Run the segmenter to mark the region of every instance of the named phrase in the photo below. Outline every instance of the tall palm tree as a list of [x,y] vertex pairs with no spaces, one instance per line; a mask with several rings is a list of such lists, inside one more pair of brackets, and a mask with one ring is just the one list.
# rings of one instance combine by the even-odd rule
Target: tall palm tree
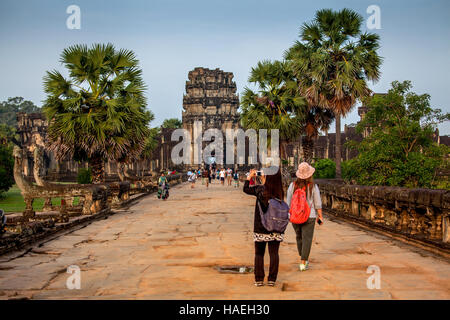
[[57,159],[72,157],[76,160],[87,160],[92,171],[94,184],[104,182],[104,161],[108,159],[123,162],[134,160],[140,155],[145,145],[146,138],[149,134],[148,124],[153,118],[153,114],[146,110],[145,86],[138,60],[132,51],[124,49],[116,50],[112,44],[96,44],[89,48],[85,45],[76,45],[66,48],[61,55],[61,61],[68,71],[69,75],[67,79],[58,71],[54,70],[47,73],[44,79],[44,88],[47,95],[43,108],[49,122],[47,148],[55,153]]
[[252,68],[248,81],[258,88],[258,92],[255,92],[246,86],[241,101],[241,122],[244,128],[251,129],[266,129],[269,131],[273,129],[279,129],[280,145],[280,154],[282,159],[286,159],[286,145],[288,141],[297,138],[301,131],[301,127],[304,116],[302,107],[306,104],[303,98],[298,95],[296,82],[293,80],[293,76],[286,62],[266,60],[258,63],[256,67]]
[[285,52],[285,58],[291,62],[294,74],[298,81],[300,94],[305,97],[310,106],[317,106],[330,109],[334,112],[336,120],[336,174],[339,178],[341,174],[341,140],[340,119],[350,111],[357,101],[369,96],[371,92],[366,81],[377,81],[380,76],[380,66],[383,59],[376,53],[379,46],[379,35],[371,33],[363,33],[361,30],[363,19],[361,15],[349,9],[343,9],[339,11],[334,11],[330,9],[324,9],[316,12],[314,20],[310,23],[303,24],[300,34],[301,40],[296,42],[290,49]]

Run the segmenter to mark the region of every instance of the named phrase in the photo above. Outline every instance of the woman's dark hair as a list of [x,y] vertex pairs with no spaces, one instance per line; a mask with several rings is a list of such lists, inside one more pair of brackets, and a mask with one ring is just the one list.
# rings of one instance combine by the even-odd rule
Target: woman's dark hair
[[264,197],[267,199],[276,198],[282,200],[284,200],[284,193],[282,185],[282,179],[280,170],[279,168],[276,174],[270,175],[265,176],[264,191]]
[[[312,193],[314,182],[312,175],[310,178],[304,179],[297,178],[294,182],[294,193],[298,188],[302,188],[305,187],[307,195],[308,198],[310,198]],[[306,185],[307,186],[309,187],[306,188]]]

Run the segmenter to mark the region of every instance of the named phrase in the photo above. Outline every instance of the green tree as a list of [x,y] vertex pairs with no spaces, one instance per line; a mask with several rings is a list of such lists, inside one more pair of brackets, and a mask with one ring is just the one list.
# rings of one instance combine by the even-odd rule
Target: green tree
[[320,131],[328,131],[331,124],[334,119],[334,113],[328,109],[323,108],[316,106],[305,105],[304,110],[305,108],[306,119],[305,117],[302,133],[304,133],[304,137],[302,143],[302,147],[304,152],[305,162],[311,163],[313,159],[314,142],[314,138],[318,136]]
[[77,178],[77,183],[80,184],[91,184],[92,182],[92,174],[90,169],[83,168],[79,168]]
[[303,24],[300,34],[301,40],[296,42],[290,49],[285,52],[285,58],[291,61],[294,74],[298,81],[300,94],[305,97],[310,106],[317,106],[330,109],[334,112],[336,119],[336,174],[339,179],[341,175],[341,139],[340,118],[348,113],[358,100],[368,96],[371,92],[367,85],[367,80],[378,81],[380,74],[379,68],[382,60],[377,53],[379,46],[379,35],[371,33],[362,33],[361,28],[364,20],[362,16],[349,9],[343,9],[339,11],[334,11],[330,9],[324,9],[316,12],[313,22]]
[[12,152],[12,147],[6,144],[0,143],[0,194],[9,190],[9,189],[14,183],[14,178],[13,174],[14,162]]
[[6,124],[0,124],[0,144],[7,144],[11,146],[16,145],[20,146],[19,137],[17,133],[15,128]]
[[243,127],[247,129],[267,129],[270,135],[270,130],[275,129],[279,129],[280,145],[280,154],[282,159],[286,159],[286,153],[285,146],[287,142],[299,136],[302,129],[302,124],[305,117],[304,110],[305,102],[303,98],[297,94],[296,83],[287,63],[280,61],[270,61],[266,60],[258,63],[256,67],[252,68],[248,81],[259,89],[257,93],[246,86],[241,101],[241,122]]
[[313,164],[313,167],[316,169],[314,174],[314,178],[321,179],[332,179],[336,177],[336,167],[335,162],[330,159],[320,159]]
[[387,95],[375,95],[365,101],[368,111],[364,118],[357,126],[357,132],[368,130],[370,134],[359,143],[352,141],[349,145],[359,150],[359,155],[349,163],[346,171],[347,178],[353,178],[358,183],[366,185],[380,185],[414,187],[433,187],[434,182],[438,168],[444,165],[446,161],[444,156],[449,154],[450,149],[444,145],[437,145],[433,138],[437,124],[450,120],[450,113],[443,114],[440,109],[434,109],[430,107],[430,97],[427,93],[419,95],[411,91],[411,81],[398,82],[394,81]]
[[62,74],[56,70],[48,72],[44,79],[44,86],[47,96],[43,109],[49,121],[48,134],[48,148],[53,151],[59,160],[70,156],[77,160],[87,160],[91,169],[94,183],[101,183],[104,179],[104,161],[108,159],[123,162],[135,160],[139,157],[145,145],[146,138],[150,132],[148,125],[153,118],[153,114],[146,110],[145,86],[138,60],[132,51],[124,49],[116,50],[112,44],[96,44],[89,48],[85,45],[76,45],[66,48],[61,55],[61,61],[69,72],[69,79],[64,78]]
[[182,126],[182,121],[176,118],[171,118],[169,119],[165,119],[162,124],[161,127],[164,128],[174,129],[181,128]]
[[160,128],[156,127],[150,129],[150,133],[145,142],[145,146],[141,154],[141,157],[145,159],[151,159],[152,157],[153,152],[156,148],[158,145],[158,135],[159,137],[161,131]]
[[22,97],[11,97],[4,101],[0,102],[0,124],[4,124],[11,127],[15,127],[17,122],[17,113],[20,112],[28,113],[41,112],[41,109],[38,107],[31,101],[26,100]]

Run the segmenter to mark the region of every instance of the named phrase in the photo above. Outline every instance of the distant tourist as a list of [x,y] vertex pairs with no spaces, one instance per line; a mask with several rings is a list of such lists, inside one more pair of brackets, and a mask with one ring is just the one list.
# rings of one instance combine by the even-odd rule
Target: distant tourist
[[296,234],[297,247],[301,260],[299,267],[300,271],[306,271],[309,267],[309,257],[313,239],[314,229],[316,221],[320,226],[323,222],[322,207],[319,188],[315,185],[312,177],[315,169],[305,162],[303,162],[298,167],[296,174],[297,179],[291,183],[287,191],[287,203],[290,207],[290,219]]
[[163,171],[161,174],[161,176],[158,180],[158,199],[161,199],[166,200],[169,196],[169,184],[167,178],[164,173]]
[[195,187],[195,183],[197,178],[197,175],[195,171],[193,171],[190,176],[189,175],[188,182],[192,183],[191,184],[191,188],[194,188]]
[[[255,286],[263,286],[265,277],[264,266],[264,258],[266,245],[267,243],[270,259],[268,282],[268,286],[274,286],[277,278],[279,263],[279,246],[285,236],[281,233],[269,232],[262,224],[259,208],[259,205],[264,213],[268,210],[270,199],[284,199],[284,195],[280,170],[275,174],[265,176],[262,172],[259,177],[255,169],[250,171],[245,182],[243,190],[246,194],[257,196],[254,213],[254,230],[253,235],[255,247],[255,267],[254,271],[255,277]],[[255,180],[255,184],[250,186],[251,180]]]
[[209,186],[210,178],[210,174],[208,169],[207,168],[203,168],[202,173],[202,184],[206,184],[207,189]]
[[220,176],[221,184],[224,185],[226,173],[224,169],[223,168],[220,172]]
[[235,188],[238,188],[239,186],[239,175],[237,171],[235,171],[233,175],[234,185]]
[[211,170],[208,170],[208,178],[209,184],[211,184],[213,180],[213,174],[214,176],[213,169],[209,169]]
[[230,187],[231,186],[232,180],[233,170],[230,168],[228,168],[226,172],[227,179],[227,183]]

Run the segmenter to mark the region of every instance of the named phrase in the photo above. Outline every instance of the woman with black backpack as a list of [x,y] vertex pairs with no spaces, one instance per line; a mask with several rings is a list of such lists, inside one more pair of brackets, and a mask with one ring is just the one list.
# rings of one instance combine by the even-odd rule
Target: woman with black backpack
[[309,257],[312,245],[314,230],[316,220],[319,225],[323,224],[322,207],[319,188],[315,185],[312,177],[314,173],[315,169],[306,162],[302,162],[298,167],[296,174],[297,179],[291,183],[287,191],[287,203],[290,207],[291,221],[296,234],[297,246],[298,252],[301,258],[299,266],[300,271],[306,271],[309,267]]
[[[268,208],[270,199],[277,199],[284,200],[284,195],[280,170],[275,174],[265,176],[262,171],[257,171],[253,169],[250,172],[244,185],[243,191],[247,194],[257,196],[254,213],[254,231],[253,235],[255,247],[254,272],[255,276],[255,286],[263,286],[265,277],[264,268],[264,256],[267,243],[270,259],[270,263],[268,281],[267,285],[274,286],[277,278],[279,263],[279,255],[278,253],[280,244],[283,240],[284,234],[282,233],[270,232],[263,226],[260,215],[258,201],[264,213]],[[250,181],[254,182],[250,186]]]

